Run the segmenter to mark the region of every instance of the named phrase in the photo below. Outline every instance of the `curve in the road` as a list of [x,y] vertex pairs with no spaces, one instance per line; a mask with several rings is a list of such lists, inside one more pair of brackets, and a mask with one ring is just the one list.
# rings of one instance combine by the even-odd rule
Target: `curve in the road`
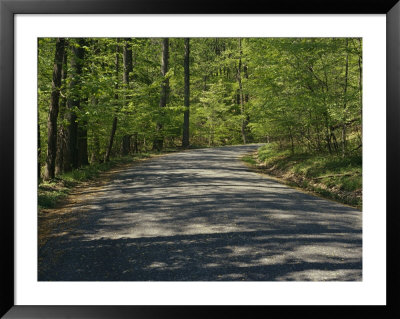
[[39,281],[192,281],[241,280],[259,281],[294,280],[300,281],[311,280],[359,281],[362,277],[362,216],[360,212],[349,207],[295,190],[251,171],[239,160],[239,156],[256,149],[260,145],[247,145],[193,150],[159,157],[130,168],[119,174],[99,191],[84,194],[87,198],[83,203],[72,207],[69,213],[77,221],[72,225],[60,225],[58,231],[44,246],[39,248]]

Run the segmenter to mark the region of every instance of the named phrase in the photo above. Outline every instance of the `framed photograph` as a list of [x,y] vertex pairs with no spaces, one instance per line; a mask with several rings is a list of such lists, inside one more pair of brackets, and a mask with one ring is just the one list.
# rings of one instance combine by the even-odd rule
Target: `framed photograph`
[[[329,311],[347,318],[372,311],[381,318],[398,316],[394,259],[396,255],[397,200],[399,115],[400,2],[394,1],[293,1],[265,3],[250,2],[239,6],[217,2],[98,0],[69,1],[65,0],[39,1],[0,0],[0,124],[2,199],[1,315],[5,318],[132,318],[197,317],[265,314],[307,316]],[[61,226],[65,218],[57,215],[46,225],[37,209],[53,205],[51,198],[91,172],[80,169],[88,163],[103,170],[112,156],[153,154],[167,148],[183,151],[185,160],[169,153],[158,162],[122,173],[105,188],[84,184],[75,192],[94,199],[69,215],[68,224],[80,230],[67,235]],[[266,155],[292,159],[286,164],[299,172],[308,168],[297,166],[307,151],[313,190],[304,180],[288,179],[298,190],[292,193],[272,179],[268,185],[254,188],[259,179],[245,177],[240,165],[229,167],[226,161],[239,155],[254,169],[273,169],[243,156],[263,146]],[[102,263],[102,257],[117,261],[121,254],[141,256],[141,261]],[[55,181],[61,172],[67,173],[79,169],[57,184],[39,184],[39,180]],[[89,227],[92,211],[100,211],[96,229]],[[76,149],[60,155],[56,144]],[[332,155],[336,160],[329,164],[317,154]],[[190,167],[186,159],[200,161],[203,165]],[[40,198],[37,193],[52,189],[53,194]],[[198,151],[218,147],[220,154]],[[132,189],[143,198],[127,198]],[[211,180],[216,171],[224,185]],[[224,171],[210,170],[210,166],[226,167]],[[325,199],[303,192],[301,186]],[[47,154],[39,153],[44,140]],[[153,195],[160,195],[159,204],[155,205]],[[76,132],[76,145],[68,144]],[[332,169],[316,171],[323,164]],[[270,186],[270,195],[260,188]],[[328,186],[337,192],[327,195]],[[190,191],[190,182],[199,186]],[[78,216],[84,210],[89,217]],[[191,223],[182,220],[191,215]],[[239,207],[234,215],[229,210]]]

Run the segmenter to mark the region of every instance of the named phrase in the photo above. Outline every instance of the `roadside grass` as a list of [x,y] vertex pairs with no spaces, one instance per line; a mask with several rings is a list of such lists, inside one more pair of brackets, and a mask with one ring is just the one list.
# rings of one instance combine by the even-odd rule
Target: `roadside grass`
[[292,155],[288,150],[281,151],[273,143],[262,146],[255,154],[243,156],[242,160],[258,170],[282,179],[288,184],[302,188],[320,195],[360,209],[362,208],[362,159],[361,154],[355,154],[344,157],[329,155],[312,154],[300,153]]
[[119,165],[133,163],[143,159],[151,157],[157,154],[161,154],[161,152],[155,153],[147,152],[145,153],[136,154],[133,156],[128,156],[113,158],[108,162],[99,163],[95,163],[73,170],[70,172],[59,175],[53,180],[49,181],[42,181],[38,186],[38,208],[39,210],[56,207],[57,203],[66,197],[70,192],[72,188],[83,182],[92,180],[98,177],[103,172],[105,172]]
[[252,166],[253,166],[257,165],[257,161],[255,156],[252,154],[248,154],[244,155],[241,159],[243,161],[251,165]]

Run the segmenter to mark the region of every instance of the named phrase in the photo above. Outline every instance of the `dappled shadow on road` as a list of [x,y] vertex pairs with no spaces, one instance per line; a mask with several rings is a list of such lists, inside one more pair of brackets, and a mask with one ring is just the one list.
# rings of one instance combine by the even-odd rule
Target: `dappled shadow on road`
[[[39,248],[39,280],[50,281],[187,281],[242,280],[259,281],[288,280],[361,280],[362,246],[361,213],[351,208],[318,198],[295,190],[251,172],[238,161],[232,162],[238,149],[227,147],[218,151],[212,150],[192,151],[154,159],[120,173],[113,181],[98,191],[85,194],[90,199],[67,207],[70,218],[60,225],[49,241]],[[250,147],[241,150],[249,151]]]
[[86,240],[82,238],[72,240],[66,237],[58,238],[59,250],[50,252],[54,262],[43,263],[39,273],[39,280],[84,281],[197,281],[236,280],[264,281],[283,280],[360,280],[361,270],[361,257],[358,250],[361,244],[360,234],[349,235],[330,231],[325,227],[318,226],[319,232],[310,233],[308,229],[278,230],[246,232],[232,232],[217,234],[182,235],[159,237],[153,237]]

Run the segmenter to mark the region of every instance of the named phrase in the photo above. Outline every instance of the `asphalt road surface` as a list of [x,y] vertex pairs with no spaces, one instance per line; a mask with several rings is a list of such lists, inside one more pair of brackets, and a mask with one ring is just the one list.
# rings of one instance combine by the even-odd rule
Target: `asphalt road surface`
[[38,279],[42,281],[289,281],[362,281],[362,213],[349,207],[304,193],[249,170],[239,159],[241,155],[256,149],[258,145],[246,145],[208,149],[201,149],[171,154],[151,159],[117,174],[111,182],[96,190],[83,191],[84,200],[69,207],[69,221],[61,223],[46,244],[39,248]]

